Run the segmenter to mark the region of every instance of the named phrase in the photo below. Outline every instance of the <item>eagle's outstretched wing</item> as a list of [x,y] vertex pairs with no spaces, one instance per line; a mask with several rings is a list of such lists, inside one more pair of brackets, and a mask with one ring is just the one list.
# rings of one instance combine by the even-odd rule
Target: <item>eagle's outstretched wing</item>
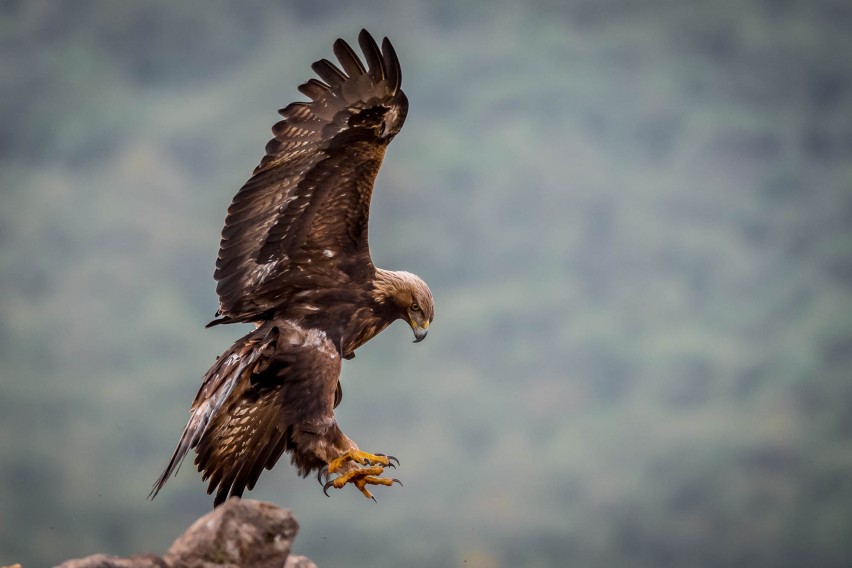
[[320,440],[333,446],[340,434],[333,417],[333,408],[339,401],[338,381],[341,363],[335,348],[321,331],[305,330],[285,322],[268,322],[239,340],[219,358],[207,373],[190,411],[190,419],[168,464],[152,490],[152,498],[175,472],[190,449],[197,452],[195,463],[209,484],[208,493],[216,492],[215,506],[230,496],[241,496],[245,488],[252,489],[263,469],[271,469],[285,451],[291,451],[293,461],[302,475],[326,465],[327,461],[313,448]]
[[375,270],[370,258],[367,235],[368,217],[374,179],[381,164],[386,146],[401,128],[407,113],[407,98],[401,90],[401,69],[391,43],[385,37],[381,50],[367,31],[362,29],[358,40],[367,62],[366,68],[346,41],[338,39],[333,46],[342,70],[324,58],[311,66],[321,80],[311,79],[298,88],[312,102],[294,102],[279,112],[285,118],[273,127],[274,138],[267,144],[266,154],[252,176],[236,195],[228,211],[215,270],[222,321],[249,321],[286,303],[299,291],[370,281]]

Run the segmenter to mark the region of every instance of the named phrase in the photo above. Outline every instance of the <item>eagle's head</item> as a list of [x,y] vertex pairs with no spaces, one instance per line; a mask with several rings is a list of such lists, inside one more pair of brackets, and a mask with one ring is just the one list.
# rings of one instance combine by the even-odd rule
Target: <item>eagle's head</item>
[[426,337],[430,324],[434,318],[434,302],[430,289],[421,278],[408,272],[377,269],[376,279],[374,283],[374,297],[376,301],[390,309],[395,319],[404,319],[411,327],[415,336],[415,343],[421,341]]

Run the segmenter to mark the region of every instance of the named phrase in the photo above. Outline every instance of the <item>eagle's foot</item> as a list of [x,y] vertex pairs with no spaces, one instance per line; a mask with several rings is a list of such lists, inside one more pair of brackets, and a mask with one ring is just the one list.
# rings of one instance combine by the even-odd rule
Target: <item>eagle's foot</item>
[[342,469],[349,462],[354,462],[364,466],[370,466],[395,467],[393,462],[400,463],[395,457],[382,454],[372,454],[358,450],[349,450],[332,461],[331,460],[326,468],[328,474],[334,473]]
[[325,484],[323,490],[328,497],[328,489],[331,488],[339,489],[350,483],[360,490],[364,496],[375,501],[377,500],[367,488],[367,485],[378,485],[391,486],[394,482],[402,485],[401,481],[395,478],[384,478],[378,477],[384,472],[384,468],[380,465],[372,465],[374,466],[355,469],[341,475]]
[[[380,485],[389,486],[395,483],[403,484],[396,478],[383,478],[379,477],[387,466],[395,468],[399,462],[396,458],[382,454],[372,454],[355,449],[346,452],[330,462],[322,472],[326,477],[335,473],[341,473],[336,478],[324,484],[324,493],[328,496],[328,489],[332,488],[339,489],[350,483],[354,485],[368,498],[375,500],[371,492],[367,489],[367,485]],[[356,464],[365,467],[357,467]]]

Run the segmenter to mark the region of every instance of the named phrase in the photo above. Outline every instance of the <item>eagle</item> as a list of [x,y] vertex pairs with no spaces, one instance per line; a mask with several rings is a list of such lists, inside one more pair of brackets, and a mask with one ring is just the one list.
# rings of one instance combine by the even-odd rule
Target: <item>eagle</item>
[[389,142],[401,131],[409,105],[401,87],[400,61],[387,37],[380,47],[365,29],[357,37],[365,61],[341,38],[332,45],[340,67],[324,58],[311,65],[318,78],[309,79],[298,88],[311,101],[291,103],[283,109],[259,166],[234,197],[226,216],[215,271],[219,309],[211,324],[255,323],[255,329],[236,341],[209,368],[189,412],[190,417],[169,462],[150,493],[153,499],[192,449],[195,453],[195,464],[214,496],[214,507],[253,488],[263,470],[272,468],[285,452],[301,476],[317,473],[325,492],[351,484],[374,500],[368,486],[401,483],[382,474],[399,462],[390,455],[364,452],[338,426],[333,412],[343,397],[339,380],[342,361],[396,320],[407,321],[417,343],[425,338],[434,316],[433,296],[423,279],[409,272],[386,270],[373,265],[368,244],[368,220],[373,185]]

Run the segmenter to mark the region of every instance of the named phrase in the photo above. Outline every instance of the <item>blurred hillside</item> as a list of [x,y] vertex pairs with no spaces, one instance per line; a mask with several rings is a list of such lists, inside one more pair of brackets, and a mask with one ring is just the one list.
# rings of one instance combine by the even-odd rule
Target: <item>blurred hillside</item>
[[412,110],[379,175],[369,229],[376,264],[421,274],[435,293],[438,313],[428,340],[413,347],[409,330],[399,323],[363,348],[345,368],[340,424],[364,449],[397,455],[404,487],[377,491],[377,506],[353,490],[325,497],[315,479],[301,480],[284,461],[262,477],[252,497],[292,508],[302,524],[298,549],[323,567],[368,558],[373,566],[587,567],[852,566],[852,4],[842,0],[646,1],[431,2],[371,0],[343,11],[328,0],[139,2],[14,0],[0,3],[0,562],[39,566],[100,551],[120,555],[166,549],[172,537],[213,504],[189,462],[153,503],[144,499],[176,443],[201,376],[215,357],[248,328],[202,329],[217,307],[212,274],[225,209],[260,158],[278,109],[301,97],[296,89],[338,36],[354,42],[361,27],[393,39]]

